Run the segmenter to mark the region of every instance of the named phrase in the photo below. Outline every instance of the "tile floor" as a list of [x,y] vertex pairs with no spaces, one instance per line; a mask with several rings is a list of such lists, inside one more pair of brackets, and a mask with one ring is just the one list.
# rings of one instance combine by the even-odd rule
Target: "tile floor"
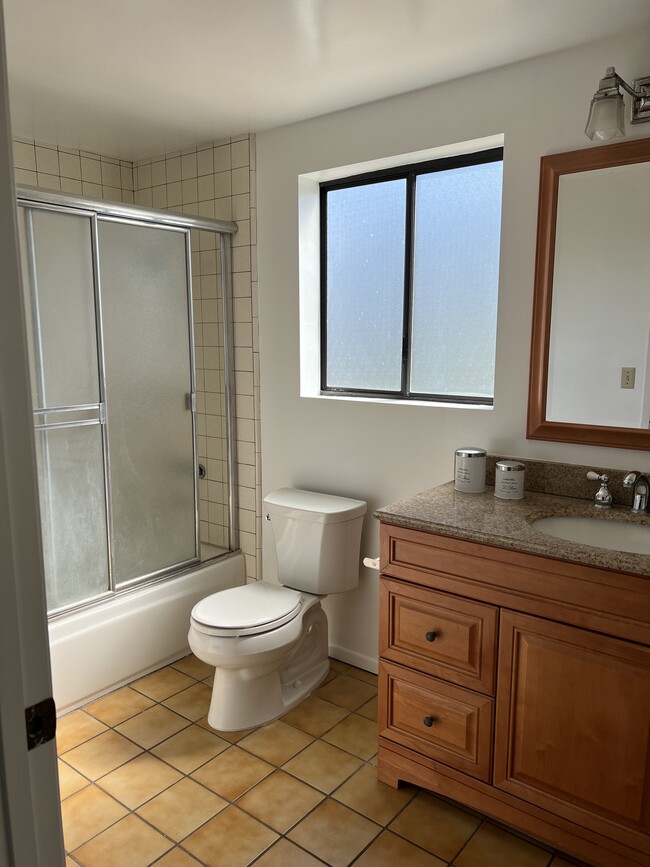
[[279,720],[252,731],[219,734],[210,729],[205,718],[210,698],[211,669],[191,655],[60,718],[57,737],[63,826],[68,865],[91,867],[191,867],[196,864],[211,867],[307,867],[325,864],[334,867],[427,867],[571,867],[566,860],[445,801],[410,786],[396,790],[376,781],[376,676],[336,661],[324,686]]

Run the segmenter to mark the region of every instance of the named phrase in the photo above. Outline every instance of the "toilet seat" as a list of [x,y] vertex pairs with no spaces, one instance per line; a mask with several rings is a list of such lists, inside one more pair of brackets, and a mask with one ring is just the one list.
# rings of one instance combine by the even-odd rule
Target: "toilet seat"
[[261,581],[221,591],[202,600],[192,609],[191,618],[198,630],[207,634],[218,636],[236,636],[253,635],[270,631],[281,626],[295,618],[300,610],[303,594],[286,587]]

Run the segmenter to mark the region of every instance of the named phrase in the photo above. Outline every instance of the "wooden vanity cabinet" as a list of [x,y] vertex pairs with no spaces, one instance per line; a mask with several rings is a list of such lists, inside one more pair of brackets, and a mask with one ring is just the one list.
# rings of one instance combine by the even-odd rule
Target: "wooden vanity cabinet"
[[476,809],[590,863],[611,867],[650,865],[650,579],[559,561],[382,523],[379,696],[379,778],[388,783],[411,782]]

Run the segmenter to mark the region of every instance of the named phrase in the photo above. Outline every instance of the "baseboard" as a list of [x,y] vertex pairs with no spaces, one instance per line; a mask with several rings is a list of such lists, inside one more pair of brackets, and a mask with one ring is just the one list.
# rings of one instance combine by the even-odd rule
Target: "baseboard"
[[375,674],[378,672],[378,658],[369,656],[341,647],[334,645],[329,645],[329,652],[330,657]]

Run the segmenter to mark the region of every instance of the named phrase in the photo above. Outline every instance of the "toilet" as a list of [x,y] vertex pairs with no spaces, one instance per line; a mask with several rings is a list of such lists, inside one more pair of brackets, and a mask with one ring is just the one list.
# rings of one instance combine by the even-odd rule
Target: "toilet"
[[211,727],[221,731],[236,731],[258,726],[282,715],[313,691],[329,673],[327,619],[320,602],[326,595],[348,591],[357,586],[358,581],[362,522],[367,506],[364,501],[290,488],[282,488],[264,497],[264,518],[270,523],[277,559],[278,584],[260,581],[215,593],[200,601],[192,610],[188,639],[191,650],[199,659],[216,668],[208,721]]

